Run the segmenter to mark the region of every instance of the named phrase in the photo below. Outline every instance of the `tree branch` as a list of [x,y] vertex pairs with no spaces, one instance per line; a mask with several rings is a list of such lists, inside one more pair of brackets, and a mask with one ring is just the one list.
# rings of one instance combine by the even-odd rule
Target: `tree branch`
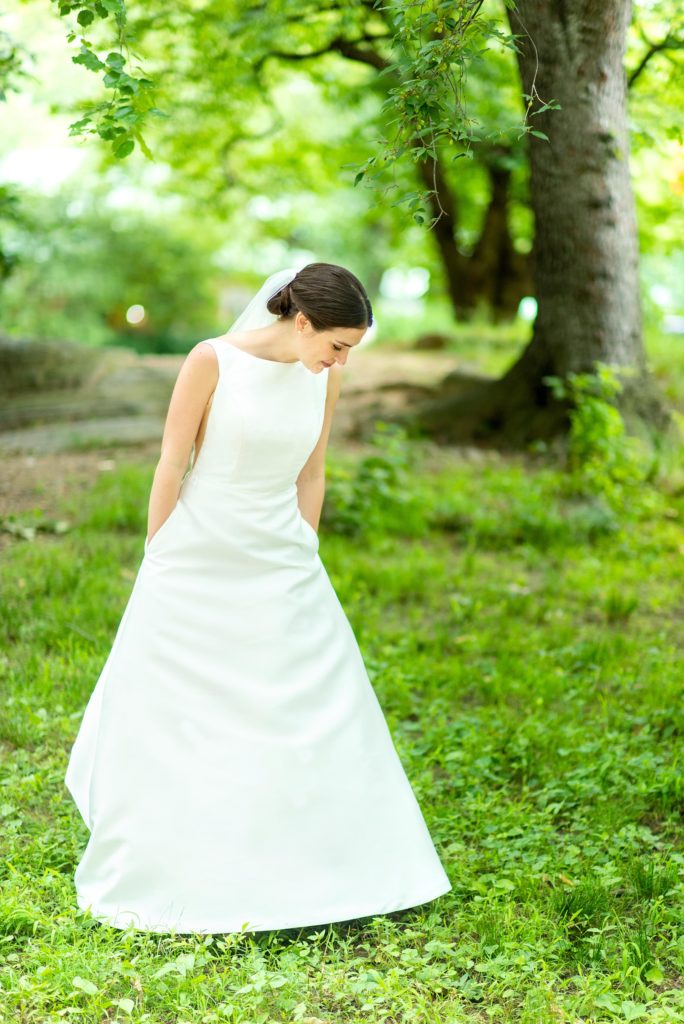
[[370,42],[392,38],[391,33],[378,35],[365,35],[356,40],[347,40],[341,37],[336,37],[325,46],[317,50],[300,53],[277,51],[270,51],[260,56],[253,65],[256,70],[260,70],[264,62],[271,57],[294,61],[311,59],[329,53],[336,52],[349,59],[360,61],[379,70],[384,70],[390,63],[373,50],[359,48],[359,43]]
[[642,33],[642,37],[648,45],[648,49],[635,69],[628,75],[627,82],[627,86],[629,89],[644,70],[646,66],[653,56],[660,52],[668,50],[676,50],[684,48],[684,38],[679,37],[669,33],[662,41],[655,43],[650,43]]

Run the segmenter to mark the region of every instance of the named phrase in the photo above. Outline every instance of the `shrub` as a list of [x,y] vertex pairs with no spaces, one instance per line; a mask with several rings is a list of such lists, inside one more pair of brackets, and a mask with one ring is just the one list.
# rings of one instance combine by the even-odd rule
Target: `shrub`
[[571,424],[568,441],[567,464],[569,489],[578,495],[603,497],[612,508],[624,510],[627,496],[631,505],[643,496],[642,488],[649,479],[652,461],[644,442],[639,438],[627,435],[623,418],[620,411],[614,403],[615,396],[622,392],[623,386],[612,366],[596,360],[594,373],[577,373],[570,371],[564,379],[553,376],[543,378],[558,399],[569,399],[572,406],[570,413]]

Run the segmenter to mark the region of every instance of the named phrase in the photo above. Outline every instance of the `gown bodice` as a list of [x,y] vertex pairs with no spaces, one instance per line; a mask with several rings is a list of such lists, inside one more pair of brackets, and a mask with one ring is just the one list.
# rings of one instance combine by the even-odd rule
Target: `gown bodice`
[[224,339],[207,339],[215,351],[219,365],[219,376],[208,417],[204,438],[197,459],[190,472],[195,477],[241,487],[278,491],[292,486],[318,439],[323,423],[328,375],[327,369],[315,374],[300,361],[287,363],[264,359],[238,348]]

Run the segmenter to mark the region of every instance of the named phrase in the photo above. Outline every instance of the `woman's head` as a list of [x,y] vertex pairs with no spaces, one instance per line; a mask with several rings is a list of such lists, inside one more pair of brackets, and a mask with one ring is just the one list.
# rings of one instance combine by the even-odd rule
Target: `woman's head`
[[348,270],[338,265],[320,262],[308,264],[297,273],[294,279],[268,300],[267,309],[284,320],[294,317],[299,310],[303,313],[315,331],[323,331],[341,327],[367,329],[373,322],[371,305],[365,290],[358,278]]
[[344,363],[350,347],[354,347],[373,322],[372,308],[364,287],[355,275],[341,266],[321,262],[308,264],[300,270],[292,280],[268,300],[267,309],[282,321],[294,320],[298,333],[307,336],[307,340],[316,344],[320,361],[327,365],[335,361]]

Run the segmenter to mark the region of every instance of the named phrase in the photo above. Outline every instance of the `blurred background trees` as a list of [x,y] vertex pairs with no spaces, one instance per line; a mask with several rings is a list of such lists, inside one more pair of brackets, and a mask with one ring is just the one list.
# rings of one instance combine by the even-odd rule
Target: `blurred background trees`
[[[483,357],[479,372],[451,374],[417,419],[428,432],[451,440],[502,438],[521,445],[564,428],[565,410],[542,381],[545,375],[589,368],[595,357],[636,364],[647,381],[640,317],[643,310],[647,336],[676,340],[682,316],[681,198],[684,176],[681,130],[681,18],[674,4],[615,1],[596,8],[594,25],[581,25],[571,7],[567,24],[541,20],[536,5],[505,3],[405,4],[214,3],[204,7],[149,2],[142,8],[115,1],[52,5],[33,0],[11,6],[5,24],[2,76],[10,127],[0,144],[2,328],[6,334],[68,338],[94,344],[123,342],[142,351],[183,351],[201,337],[222,331],[257,282],[278,266],[318,259],[349,265],[367,284],[379,318],[376,340],[408,343],[435,331],[456,354],[462,337],[500,336],[498,365]],[[634,411],[662,427],[667,417],[656,386],[631,392],[649,399]],[[626,108],[609,107],[598,83],[609,72],[626,86]],[[600,208],[587,212],[587,165],[598,194],[604,189],[604,230],[598,231]],[[603,121],[618,147],[595,137]],[[534,276],[533,253],[541,244],[541,275]],[[630,162],[618,136],[623,128],[631,146]],[[634,195],[636,227],[630,221],[630,189]]]

